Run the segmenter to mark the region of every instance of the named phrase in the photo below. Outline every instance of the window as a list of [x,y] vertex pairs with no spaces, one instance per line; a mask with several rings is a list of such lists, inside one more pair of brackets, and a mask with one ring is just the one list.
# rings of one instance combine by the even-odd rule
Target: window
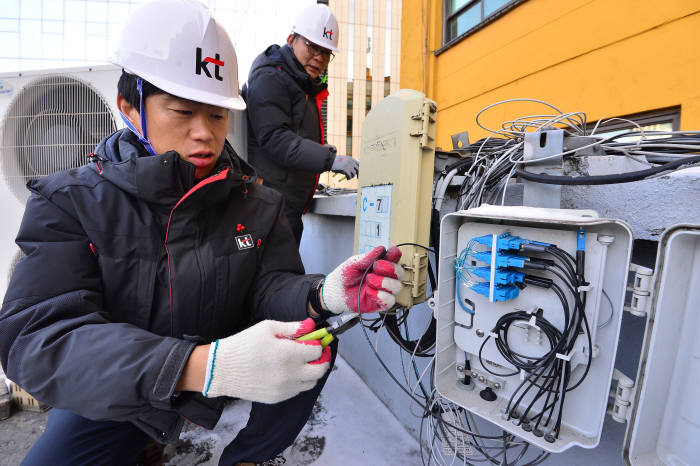
[[444,0],[444,13],[443,42],[446,44],[468,33],[476,30],[481,26],[495,19],[518,4],[525,0]]
[[[640,126],[643,131],[678,131],[680,128],[680,107],[674,107],[665,109],[613,118],[604,118],[600,123],[594,122],[587,125],[588,134],[598,125],[595,131],[595,135],[602,136],[611,136],[630,131],[638,131]],[[635,136],[631,135],[616,139],[616,142],[629,142],[639,139],[640,136]],[[647,138],[655,138],[652,135]]]

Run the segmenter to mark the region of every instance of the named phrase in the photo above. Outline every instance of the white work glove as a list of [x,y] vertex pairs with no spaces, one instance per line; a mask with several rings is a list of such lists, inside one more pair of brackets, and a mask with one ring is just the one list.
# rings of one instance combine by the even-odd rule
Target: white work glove
[[284,322],[265,320],[239,333],[212,343],[210,348],[203,393],[205,397],[229,396],[262,403],[273,404],[289,399],[301,392],[312,389],[329,368],[331,357],[330,347],[322,348],[320,340],[298,341],[294,339],[315,330],[314,321],[310,318],[300,322]]
[[336,155],[332,166],[331,171],[345,175],[346,179],[351,179],[357,175],[359,171],[359,161],[350,156]]
[[[403,268],[398,264],[402,252],[394,245],[387,252],[384,247],[379,246],[368,253],[352,256],[341,264],[325,278],[321,291],[322,302],[327,309],[336,314],[347,312],[358,313],[358,291],[360,298],[360,309],[362,313],[386,311],[395,305],[395,296],[402,288],[401,278],[404,272]],[[365,270],[371,266],[371,270],[366,275],[360,291],[360,284]],[[384,259],[378,259],[386,253]]]

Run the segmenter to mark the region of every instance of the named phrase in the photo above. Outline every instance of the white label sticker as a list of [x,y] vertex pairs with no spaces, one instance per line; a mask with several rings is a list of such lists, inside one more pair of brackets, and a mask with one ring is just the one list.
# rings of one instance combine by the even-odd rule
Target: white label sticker
[[358,253],[364,253],[373,249],[377,246],[389,247],[391,218],[392,189],[392,185],[375,186],[363,187],[361,191],[360,227],[358,233]]

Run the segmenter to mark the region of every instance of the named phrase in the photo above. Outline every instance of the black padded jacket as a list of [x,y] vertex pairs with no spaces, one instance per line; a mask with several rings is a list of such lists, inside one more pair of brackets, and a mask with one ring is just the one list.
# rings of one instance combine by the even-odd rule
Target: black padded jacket
[[287,204],[298,211],[303,212],[307,209],[313,197],[319,174],[329,170],[336,155],[323,145],[324,137],[320,110],[323,100],[328,96],[327,85],[311,78],[298,61],[289,45],[282,46],[272,45],[255,59],[242,93],[247,105],[248,131],[248,161],[253,165],[265,184],[284,194]]
[[124,129],[101,141],[88,165],[29,182],[30,196],[16,241],[26,256],[16,266],[0,312],[0,360],[7,376],[41,401],[91,419],[130,421],[160,442],[175,442],[186,419],[212,429],[221,414],[223,398],[208,399],[194,392],[175,393],[175,385],[194,346],[230,335],[266,318],[287,321],[304,320],[309,287],[318,276],[305,275],[294,239],[283,213],[283,200],[279,193],[253,182],[255,173],[240,160],[227,143],[212,174],[195,185],[193,164],[183,162],[175,151],[151,157],[131,133]]

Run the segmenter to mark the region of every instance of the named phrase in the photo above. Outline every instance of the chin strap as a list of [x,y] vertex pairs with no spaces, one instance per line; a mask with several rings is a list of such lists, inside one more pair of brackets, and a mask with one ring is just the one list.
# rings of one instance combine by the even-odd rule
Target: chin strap
[[119,112],[128,129],[132,131],[137,136],[139,141],[143,144],[147,151],[152,155],[157,155],[156,151],[153,148],[147,134],[147,123],[145,114],[145,110],[143,98],[143,79],[139,77],[137,79],[137,89],[139,93],[139,108],[141,125],[143,130],[143,136],[138,130],[126,117],[121,111]]

